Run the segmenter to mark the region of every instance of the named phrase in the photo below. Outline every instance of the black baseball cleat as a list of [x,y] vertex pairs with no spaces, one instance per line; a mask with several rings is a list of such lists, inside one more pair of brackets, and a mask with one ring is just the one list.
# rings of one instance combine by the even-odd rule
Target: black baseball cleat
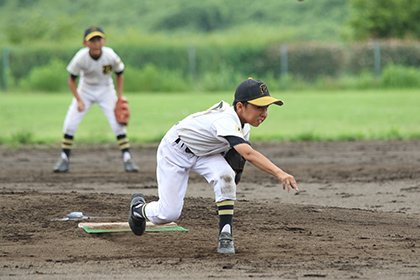
[[226,232],[221,232],[219,236],[218,253],[235,253],[234,244],[233,240],[234,240],[233,236],[230,233]]
[[142,211],[146,203],[144,199],[143,195],[138,193],[139,194],[133,194],[132,197],[131,201],[128,222],[129,220],[129,225],[132,231],[135,235],[142,235],[144,232],[146,228],[146,220]]

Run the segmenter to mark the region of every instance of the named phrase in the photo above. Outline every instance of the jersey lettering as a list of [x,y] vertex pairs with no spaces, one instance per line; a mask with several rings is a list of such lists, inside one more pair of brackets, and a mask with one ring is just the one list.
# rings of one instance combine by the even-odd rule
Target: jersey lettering
[[112,68],[112,66],[110,65],[104,65],[103,68],[103,74],[109,74],[111,72]]

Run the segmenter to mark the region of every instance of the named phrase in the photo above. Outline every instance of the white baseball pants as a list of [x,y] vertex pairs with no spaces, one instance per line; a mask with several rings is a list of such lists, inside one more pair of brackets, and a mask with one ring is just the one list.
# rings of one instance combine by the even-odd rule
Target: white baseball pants
[[213,185],[216,202],[227,200],[236,200],[236,185],[234,181],[235,175],[233,170],[221,154],[198,157],[193,154],[186,151],[186,145],[181,141],[175,142],[178,138],[175,127],[172,127],[164,137],[159,145],[157,153],[157,170],[158,190],[159,200],[147,204],[145,211],[147,217],[153,224],[162,224],[174,221],[181,215],[189,177],[189,172],[193,171],[205,177],[208,182]]
[[70,105],[66,115],[63,127],[63,133],[74,136],[79,125],[85,115],[94,103],[98,104],[107,118],[112,130],[116,136],[126,134],[126,128],[117,122],[115,116],[114,111],[117,100],[116,92],[113,85],[102,86],[82,84],[78,88],[78,93],[85,104],[85,110],[81,111],[78,111],[76,98],[73,98],[71,105]]

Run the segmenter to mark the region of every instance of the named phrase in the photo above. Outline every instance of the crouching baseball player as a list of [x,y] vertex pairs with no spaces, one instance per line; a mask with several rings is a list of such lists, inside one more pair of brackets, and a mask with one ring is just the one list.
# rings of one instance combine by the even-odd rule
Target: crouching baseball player
[[232,224],[237,186],[246,160],[260,169],[276,177],[287,191],[291,189],[298,190],[297,184],[293,176],[283,171],[264,156],[252,148],[249,142],[250,126],[258,127],[266,118],[269,105],[274,104],[282,106],[283,102],[270,96],[268,89],[264,83],[250,78],[239,85],[236,90],[232,108],[224,100],[206,111],[193,114],[180,121],[169,130],[162,140],[157,151],[157,159],[158,201],[146,203],[142,194],[133,194],[129,212],[129,225],[134,234],[141,235],[145,231],[146,219],[155,224],[162,224],[174,221],[181,215],[190,171],[193,171],[205,177],[208,182],[213,185],[219,216],[219,236],[218,253],[235,253],[232,231]]
[[[70,154],[74,140],[74,136],[80,123],[85,115],[94,103],[98,104],[107,118],[112,129],[117,139],[122,155],[125,172],[137,172],[138,168],[131,159],[130,146],[129,141],[126,135],[126,127],[129,115],[128,106],[122,94],[123,88],[123,75],[124,65],[120,58],[111,48],[105,47],[105,35],[103,31],[100,27],[90,27],[85,30],[83,43],[85,47],[77,52],[67,67],[70,74],[68,82],[71,90],[74,96],[66,115],[63,127],[64,136],[62,142],[62,150],[60,159],[54,167],[54,172],[68,172],[70,163]],[[115,90],[111,72],[116,72],[116,79],[117,91]],[[75,80],[80,76],[79,85]]]

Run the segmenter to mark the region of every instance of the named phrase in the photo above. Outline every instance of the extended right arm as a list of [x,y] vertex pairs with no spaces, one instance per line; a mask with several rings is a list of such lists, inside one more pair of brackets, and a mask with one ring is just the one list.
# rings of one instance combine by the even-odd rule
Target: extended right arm
[[247,143],[242,143],[234,146],[233,148],[240,154],[248,161],[255,166],[263,171],[275,176],[279,180],[283,183],[283,189],[290,191],[290,188],[295,189],[297,192],[298,188],[295,178],[278,167],[262,154],[255,150]]
[[76,83],[77,76],[71,75],[70,76],[68,80],[68,83],[71,91],[76,99],[78,103],[78,109],[79,111],[83,111],[85,109],[85,105],[81,98],[80,97],[77,91],[77,81]]

